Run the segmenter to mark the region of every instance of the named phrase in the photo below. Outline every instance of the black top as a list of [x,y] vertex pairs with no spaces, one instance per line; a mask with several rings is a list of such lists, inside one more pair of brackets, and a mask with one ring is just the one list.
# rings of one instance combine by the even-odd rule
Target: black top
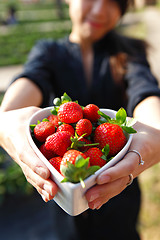
[[[84,106],[89,103],[95,103],[101,108],[109,108],[117,111],[121,107],[127,108],[127,113],[131,116],[136,105],[147,96],[155,95],[160,96],[160,91],[156,80],[151,73],[149,66],[142,48],[138,49],[134,41],[125,37],[110,33],[103,39],[94,45],[94,61],[92,85],[88,87],[83,68],[81,52],[78,44],[72,43],[67,38],[56,41],[50,40],[41,40],[33,48],[30,54],[27,62],[22,73],[16,77],[13,81],[21,77],[27,77],[39,86],[43,94],[43,102],[41,107],[45,107],[52,104],[53,97],[60,97],[65,92],[74,100],[78,100],[79,103]],[[88,210],[76,217],[72,217],[68,215],[56,205],[51,205],[54,207],[53,216],[55,222],[54,226],[56,229],[54,233],[58,240],[85,240],[110,239],[115,240],[119,239],[128,240],[140,240],[136,230],[136,224],[140,203],[140,192],[137,180],[136,178],[133,183],[117,196],[113,198],[98,211]],[[126,72],[123,83],[119,84],[114,81],[111,74],[109,60],[110,56],[120,52],[128,53],[130,56]],[[63,225],[63,232],[61,227]]]
[[[45,107],[53,103],[49,100],[53,100],[53,96],[60,97],[65,92],[74,100],[78,100],[81,105],[85,105],[91,103],[97,104],[101,108],[106,108],[116,110],[123,106],[127,111],[128,115],[131,116],[136,105],[144,98],[151,95],[156,95],[160,96],[160,91],[156,80],[151,73],[149,66],[144,55],[139,52],[138,55],[130,60],[127,67],[127,72],[123,84],[118,84],[113,80],[110,69],[109,57],[114,51],[118,52],[127,51],[124,36],[122,41],[120,36],[118,41],[116,40],[108,34],[104,39],[94,44],[94,52],[93,75],[92,83],[90,87],[87,86],[82,60],[80,48],[78,44],[72,43],[67,38],[56,41],[50,40],[41,40],[34,46],[29,56],[28,61],[25,65],[23,72],[14,79],[15,80],[20,77],[26,77],[30,79],[39,86],[43,94],[43,102],[41,107]],[[125,86],[128,102],[124,96],[124,85]]]

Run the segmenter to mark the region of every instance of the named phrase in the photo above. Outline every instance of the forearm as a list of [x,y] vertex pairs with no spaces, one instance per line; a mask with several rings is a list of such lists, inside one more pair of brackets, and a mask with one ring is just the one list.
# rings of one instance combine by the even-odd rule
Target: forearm
[[1,111],[6,111],[10,110],[17,109],[30,106],[40,106],[42,102],[42,94],[39,88],[31,81],[29,79],[23,78],[24,79],[19,79],[12,84],[8,89],[5,94],[1,105]]
[[160,129],[160,98],[156,96],[152,96],[147,98],[137,105],[133,113],[135,118],[139,121],[155,128]]

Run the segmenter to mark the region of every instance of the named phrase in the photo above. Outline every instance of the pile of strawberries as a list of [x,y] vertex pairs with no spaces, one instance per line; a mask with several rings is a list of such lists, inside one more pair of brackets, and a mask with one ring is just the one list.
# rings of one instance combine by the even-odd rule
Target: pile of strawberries
[[137,132],[132,128],[133,120],[132,118],[128,123],[126,120],[126,112],[122,107],[117,113],[115,119],[112,119],[99,110],[99,107],[93,104],[90,104],[84,107],[80,106],[77,101],[74,102],[65,92],[62,98],[54,98],[54,106],[49,116],[36,124],[30,126],[33,138],[42,153],[56,169],[61,174],[64,176],[63,182],[69,181],[74,183],[81,182],[82,186],[84,186],[83,180],[103,166],[123,148],[127,140],[124,131],[128,133],[133,133]]

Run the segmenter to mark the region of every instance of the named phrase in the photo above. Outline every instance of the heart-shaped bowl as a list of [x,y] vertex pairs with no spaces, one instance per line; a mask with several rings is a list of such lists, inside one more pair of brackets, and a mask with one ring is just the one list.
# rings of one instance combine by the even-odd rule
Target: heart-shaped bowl
[[[61,183],[63,177],[49,162],[40,151],[33,140],[32,136],[31,135],[30,125],[35,124],[37,124],[37,120],[42,121],[43,119],[48,117],[51,113],[50,110],[54,108],[52,107],[48,107],[43,109],[42,109],[37,112],[33,114],[29,121],[27,130],[27,134],[28,140],[31,146],[41,161],[43,161],[50,171],[51,173],[51,179],[58,185],[59,189],[55,197],[54,196],[54,201],[66,212],[70,215],[74,216],[78,215],[88,209],[88,204],[86,199],[85,196],[84,196],[87,190],[96,184],[96,180],[97,176],[105,170],[113,166],[114,165],[123,158],[127,151],[131,143],[132,139],[132,134],[126,134],[127,140],[127,142],[121,151],[113,158],[101,168],[92,175],[88,177],[88,178],[84,180],[85,186],[83,189],[80,183],[69,183],[71,182]],[[101,111],[112,118],[115,118],[117,112],[113,110],[107,109],[100,109]]]

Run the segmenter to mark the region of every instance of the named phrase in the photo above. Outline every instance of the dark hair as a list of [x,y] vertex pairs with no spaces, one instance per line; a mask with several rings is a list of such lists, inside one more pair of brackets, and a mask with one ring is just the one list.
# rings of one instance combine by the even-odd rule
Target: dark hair
[[127,10],[127,8],[128,8],[130,3],[134,1],[131,0],[114,0],[118,2],[117,3],[119,4],[121,10],[121,14],[124,15],[124,14]]

